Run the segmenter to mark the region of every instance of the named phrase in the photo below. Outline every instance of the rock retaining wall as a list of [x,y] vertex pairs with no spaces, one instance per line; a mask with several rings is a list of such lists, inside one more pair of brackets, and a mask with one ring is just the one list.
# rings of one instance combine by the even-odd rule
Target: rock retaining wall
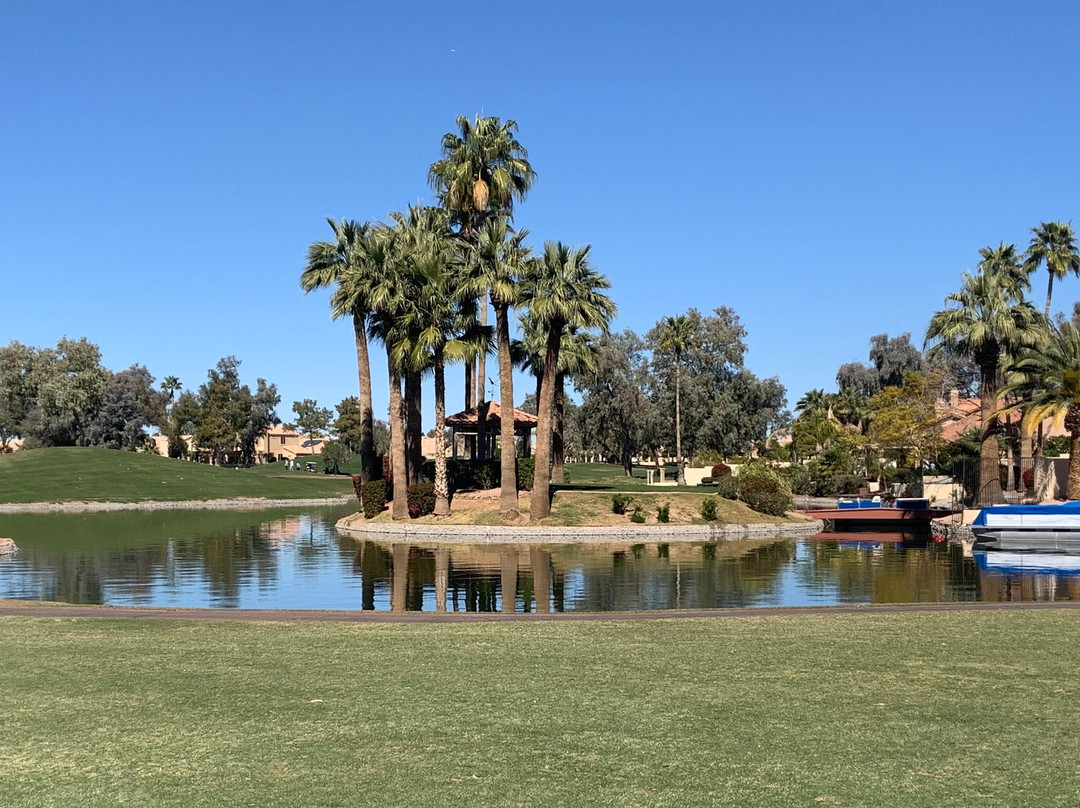
[[812,535],[821,531],[824,524],[819,520],[773,524],[739,524],[658,525],[642,526],[629,523],[625,526],[567,527],[443,525],[377,522],[368,524],[356,514],[339,520],[336,526],[338,530],[359,538],[367,536],[394,536],[414,542],[429,543],[498,544],[520,543],[571,544],[599,541],[606,542],[626,540],[655,542],[676,541],[721,541],[746,538],[797,537]]

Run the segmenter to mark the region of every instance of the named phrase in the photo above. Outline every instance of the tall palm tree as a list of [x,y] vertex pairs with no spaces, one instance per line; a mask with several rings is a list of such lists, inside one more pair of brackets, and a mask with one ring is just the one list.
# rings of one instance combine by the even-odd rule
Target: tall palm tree
[[999,477],[998,424],[996,414],[1000,368],[1004,354],[1037,344],[1044,333],[1044,319],[1022,296],[1024,290],[1019,276],[1015,271],[1015,251],[1003,245],[997,249],[985,248],[979,252],[982,257],[977,274],[964,273],[960,291],[946,296],[946,303],[955,305],[933,314],[927,328],[926,341],[933,343],[929,354],[932,361],[939,352],[972,357],[979,367],[982,432],[980,455],[980,502],[994,504],[1003,500]]
[[488,219],[480,230],[472,259],[466,262],[466,275],[470,291],[479,296],[488,295],[496,316],[500,389],[501,430],[500,439],[501,450],[500,509],[503,519],[516,519],[518,505],[514,420],[513,367],[509,326],[509,311],[512,306],[519,305],[523,298],[523,287],[521,281],[532,260],[530,248],[523,243],[529,230],[513,231],[506,216],[496,216]]
[[400,325],[407,337],[397,342],[394,349],[395,357],[403,366],[416,370],[432,367],[434,373],[435,395],[435,516],[446,516],[450,514],[445,438],[445,365],[447,361],[460,361],[488,349],[491,341],[490,329],[477,323],[472,299],[451,254],[445,252],[419,258],[414,264],[416,296],[407,302],[400,313]]
[[830,397],[823,389],[814,389],[806,392],[796,403],[795,409],[803,415],[810,417],[820,414],[830,418],[832,417]]
[[[485,221],[491,216],[502,215],[512,218],[514,204],[524,200],[536,177],[528,158],[527,151],[517,139],[517,122],[513,120],[501,121],[498,117],[477,115],[472,121],[466,116],[456,117],[457,131],[444,134],[441,143],[442,157],[430,165],[428,174],[429,184],[439,197],[441,205],[450,212],[462,240],[473,245]],[[478,359],[476,386],[477,401],[466,400],[467,409],[485,398],[486,371],[484,357]],[[487,325],[487,302],[480,307],[482,325]],[[466,365],[471,382],[472,365]]]
[[374,266],[378,268],[367,291],[370,308],[367,335],[383,343],[387,358],[389,390],[390,462],[393,486],[392,518],[396,520],[408,518],[405,436],[405,416],[402,392],[404,365],[403,359],[410,347],[409,336],[402,324],[408,302],[416,297],[416,290],[401,258],[403,248],[399,228],[380,226],[370,252]]
[[694,346],[695,338],[694,322],[686,315],[666,316],[662,322],[660,338],[658,344],[660,350],[673,353],[675,358],[675,385],[676,391],[675,402],[676,452],[677,470],[677,485],[685,485],[685,472],[683,464],[681,441],[681,362],[683,354]]
[[309,246],[307,263],[301,275],[300,284],[305,294],[317,289],[337,286],[331,298],[331,315],[334,320],[348,315],[352,319],[359,384],[359,399],[361,418],[360,452],[361,458],[361,478],[366,483],[379,475],[374,445],[374,425],[370,368],[367,340],[367,322],[370,311],[368,288],[372,282],[370,250],[373,231],[371,225],[343,219],[340,223],[328,218],[328,222],[334,233],[333,242],[315,242]]
[[1023,420],[1030,424],[1039,423],[1049,416],[1063,421],[1070,434],[1070,456],[1066,499],[1080,500],[1080,332],[1074,324],[1066,322],[1059,328],[1051,330],[1047,342],[1037,350],[1025,350],[1011,368],[1020,376],[1017,380],[1003,388],[1002,392],[1029,392],[1032,399]]
[[556,375],[563,331],[567,325],[605,330],[618,310],[612,300],[600,290],[610,289],[610,282],[593,268],[589,261],[590,247],[572,248],[559,242],[545,242],[543,257],[538,261],[531,279],[530,313],[547,331],[543,379],[538,407],[538,427],[534,482],[531,498],[531,520],[546,518],[550,512],[550,472],[553,416]]
[[1025,268],[1030,272],[1036,271],[1041,264],[1045,264],[1049,275],[1044,317],[1049,319],[1053,284],[1055,277],[1060,279],[1070,272],[1075,275],[1080,275],[1080,254],[1077,247],[1076,235],[1070,224],[1059,222],[1044,222],[1032,230],[1033,235],[1025,256]]

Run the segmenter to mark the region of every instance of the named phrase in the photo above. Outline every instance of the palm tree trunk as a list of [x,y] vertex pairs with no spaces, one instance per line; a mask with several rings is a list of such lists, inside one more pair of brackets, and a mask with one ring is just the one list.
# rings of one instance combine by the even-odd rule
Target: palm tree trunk
[[519,515],[517,508],[518,501],[514,421],[514,406],[512,368],[508,319],[508,306],[495,306],[498,344],[498,355],[500,386],[501,429],[500,434],[501,453],[500,512],[503,519],[516,519]]
[[[477,435],[479,460],[489,460],[488,441],[486,395],[486,357],[485,353],[480,353],[476,359],[477,377],[476,384],[478,416],[478,428]],[[488,323],[487,301],[482,295],[479,302],[480,324],[486,327]]]
[[1054,273],[1050,271],[1048,266],[1049,279],[1048,284],[1048,288],[1044,312],[1044,316],[1049,320],[1050,314],[1052,291],[1054,277]]
[[422,453],[422,388],[421,373],[417,371],[408,371],[405,375],[405,401],[406,423],[405,439],[406,447],[406,477],[409,485],[415,485],[421,481]]
[[556,373],[556,381],[553,416],[552,451],[553,460],[551,480],[555,483],[565,483],[565,454],[564,431],[565,397],[565,377],[563,373]]
[[435,418],[435,473],[434,477],[435,501],[434,515],[438,517],[450,516],[450,508],[446,460],[445,431],[445,377],[443,351],[441,346],[435,349],[434,356]]
[[374,441],[372,387],[368,349],[364,318],[354,313],[353,320],[359,383],[359,402],[361,418],[361,435],[360,446],[362,482],[369,482],[377,477],[381,470],[377,468]]
[[408,518],[405,437],[405,417],[402,399],[400,375],[393,368],[393,362],[388,352],[390,398],[389,407],[391,459],[391,474],[393,482],[393,495],[392,518],[396,520]]
[[1000,482],[999,470],[998,425],[996,414],[997,394],[997,347],[986,352],[993,355],[980,362],[981,375],[980,386],[980,394],[982,433],[980,449],[979,505],[1001,504],[1004,500]]
[[681,444],[681,379],[679,358],[676,356],[676,388],[675,411],[676,443],[677,479],[677,485],[681,486],[685,486],[685,474],[683,463]]
[[1080,499],[1080,408],[1074,405],[1070,407],[1065,420],[1065,425],[1070,433],[1070,455],[1066,495],[1066,500],[1073,501]]
[[544,376],[541,385],[538,414],[537,440],[533,489],[531,497],[530,518],[535,521],[545,518],[550,514],[550,472],[555,383],[555,370],[557,366],[563,323],[556,322],[549,325],[544,368]]

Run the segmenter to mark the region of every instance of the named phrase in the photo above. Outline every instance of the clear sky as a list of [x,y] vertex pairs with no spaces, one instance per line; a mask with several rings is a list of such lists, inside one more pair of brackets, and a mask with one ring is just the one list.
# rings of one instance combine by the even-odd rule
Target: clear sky
[[[866,359],[870,335],[910,331],[919,345],[929,316],[978,260],[978,248],[1004,240],[1024,247],[1039,221],[1079,219],[1078,127],[1080,4],[1068,2],[454,2],[45,2],[0,3],[0,340],[52,346],[61,335],[90,338],[114,371],[141,362],[159,379],[173,373],[194,390],[221,356],[236,354],[246,383],[262,376],[278,384],[287,421],[292,400],[310,397],[329,407],[357,389],[350,326],[329,321],[326,295],[301,296],[297,283],[308,243],[329,237],[326,216],[374,220],[431,196],[425,176],[457,114],[514,118],[539,179],[515,219],[534,239],[593,245],[595,266],[610,277],[620,314],[615,326],[643,332],[663,315],[730,305],[748,330],[748,366],[760,376],[779,376],[791,404],[810,387],[831,389],[840,363]],[[1080,284],[1074,277],[1055,285],[1054,309],[1070,311]],[[374,363],[376,412],[386,412],[385,363]],[[451,413],[461,401],[461,373],[454,370],[448,386]],[[1047,280],[1039,274],[1032,296],[1041,309]]]

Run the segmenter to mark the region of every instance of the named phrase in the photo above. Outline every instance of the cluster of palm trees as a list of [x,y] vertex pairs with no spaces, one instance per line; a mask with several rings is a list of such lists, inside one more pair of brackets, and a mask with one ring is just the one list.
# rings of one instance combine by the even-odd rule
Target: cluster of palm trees
[[[1015,407],[1025,412],[1021,424],[1021,466],[1031,457],[1034,427],[1049,415],[1062,415],[1073,438],[1067,497],[1080,500],[1080,341],[1075,323],[1052,324],[1049,317],[1053,282],[1069,273],[1080,275],[1080,259],[1075,232],[1069,223],[1045,222],[1033,229],[1030,243],[1023,255],[1011,244],[982,248],[976,274],[964,273],[960,290],[945,297],[949,307],[932,315],[926,333],[931,358],[940,352],[973,358],[979,369],[982,431],[980,446],[980,503],[1002,502],[1003,498],[999,474],[999,401],[1004,394],[1018,397]],[[1025,297],[1031,286],[1031,274],[1041,267],[1047,268],[1049,280],[1045,310],[1040,313]]]
[[[311,244],[300,284],[304,291],[331,288],[331,317],[352,319],[356,349],[363,428],[361,439],[361,476],[365,482],[381,475],[374,449],[369,339],[381,343],[386,353],[390,399],[391,467],[395,482],[420,482],[421,380],[429,371],[434,376],[436,516],[450,514],[445,438],[445,367],[457,361],[466,365],[466,407],[477,402],[479,429],[486,427],[483,387],[486,355],[497,345],[500,384],[501,434],[500,512],[505,520],[518,518],[513,379],[514,354],[537,375],[539,405],[534,483],[529,513],[534,521],[549,515],[551,470],[563,376],[588,364],[589,330],[605,330],[617,309],[606,293],[611,284],[589,262],[590,247],[573,248],[558,242],[546,242],[541,255],[534,255],[525,241],[529,231],[512,227],[513,204],[524,199],[536,178],[525,149],[516,139],[517,123],[492,117],[457,118],[457,129],[442,138],[442,157],[430,166],[428,178],[440,204],[410,206],[405,213],[391,213],[386,223],[329,220],[334,240]],[[408,518],[407,485],[393,485],[393,519]],[[520,310],[525,338],[513,353],[509,318],[513,309]],[[487,322],[488,302],[496,315],[494,332]]]

